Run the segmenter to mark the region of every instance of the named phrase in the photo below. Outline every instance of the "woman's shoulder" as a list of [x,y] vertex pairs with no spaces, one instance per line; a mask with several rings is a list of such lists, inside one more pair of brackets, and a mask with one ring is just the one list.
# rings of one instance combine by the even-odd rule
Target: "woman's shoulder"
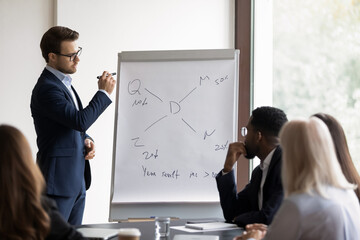
[[349,189],[344,189],[338,188],[331,186],[327,186],[322,189],[322,194],[316,193],[318,192],[313,191],[309,193],[296,193],[291,195],[284,200],[290,203],[300,210],[303,214],[308,214],[313,211],[329,211],[329,209],[333,209],[334,212],[337,208],[341,208],[344,206],[355,205],[359,205],[355,194],[353,190]]
[[68,223],[67,223],[58,210],[57,206],[55,201],[50,198],[46,196],[42,196],[41,201],[42,201],[42,205],[45,210],[49,216],[50,218],[51,223],[51,227],[49,235],[48,234],[47,239],[51,239],[53,240],[57,239],[66,240],[79,240],[86,239],[80,234],[82,233],[77,232],[75,228]]
[[41,197],[41,201],[42,205],[45,210],[45,211],[49,212],[52,209],[57,209],[57,207],[56,202],[52,199],[46,196],[47,195],[42,195]]

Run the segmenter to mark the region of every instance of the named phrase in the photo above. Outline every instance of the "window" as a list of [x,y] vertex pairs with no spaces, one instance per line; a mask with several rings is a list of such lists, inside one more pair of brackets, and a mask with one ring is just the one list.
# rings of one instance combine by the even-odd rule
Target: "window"
[[[283,109],[287,114],[289,119],[300,118],[306,118],[315,113],[320,112],[328,113],[338,119],[344,128],[352,157],[356,167],[360,170],[360,124],[360,0],[307,0],[291,1],[269,0],[254,1],[254,106],[265,105],[264,103]],[[264,87],[272,83],[273,92],[267,94],[263,94]],[[261,73],[262,69],[268,69],[270,63],[273,69],[265,71],[273,76],[266,77]],[[264,52],[259,50],[269,45],[272,49]],[[265,10],[266,14],[262,14]]]

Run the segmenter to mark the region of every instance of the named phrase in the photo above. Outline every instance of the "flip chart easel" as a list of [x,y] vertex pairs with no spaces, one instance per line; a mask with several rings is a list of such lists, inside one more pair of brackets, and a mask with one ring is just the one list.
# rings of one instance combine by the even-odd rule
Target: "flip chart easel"
[[215,177],[222,168],[229,144],[237,139],[237,135],[239,64],[239,50],[226,49],[222,50],[197,50],[122,52],[118,54],[118,85],[117,89],[113,154],[112,181],[110,201],[110,221],[131,218],[164,215],[184,218],[209,217],[222,217]]

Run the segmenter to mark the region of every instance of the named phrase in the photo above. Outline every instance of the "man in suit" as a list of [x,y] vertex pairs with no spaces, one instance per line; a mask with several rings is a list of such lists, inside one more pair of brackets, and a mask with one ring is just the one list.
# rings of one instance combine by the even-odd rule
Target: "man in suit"
[[43,35],[40,45],[41,50],[47,64],[33,90],[30,105],[36,131],[38,151],[37,156],[37,162],[46,180],[46,195],[55,200],[61,213],[68,222],[73,225],[81,225],[85,203],[86,190],[90,187],[91,177],[89,160],[95,157],[95,147],[93,139],[85,132],[112,102],[109,96],[113,91],[116,83],[111,74],[104,71],[98,82],[99,90],[95,93],[88,106],[83,107],[79,97],[72,85],[70,74],[76,73],[82,48],[77,45],[78,33],[66,27],[55,26],[51,28]]
[[[281,180],[281,160],[282,152],[279,143],[278,133],[283,125],[287,120],[285,113],[279,109],[271,107],[261,107],[254,110],[248,122],[247,126],[241,129],[241,133],[245,138],[245,142],[236,142],[229,145],[229,147],[223,169],[216,177],[217,185],[220,196],[221,205],[225,219],[229,222],[233,222],[242,227],[252,223],[259,223],[270,224],[283,199],[283,190]],[[262,161],[252,172],[251,180],[241,192],[237,193],[237,187],[235,181],[233,166],[242,154],[250,160],[256,156]]]

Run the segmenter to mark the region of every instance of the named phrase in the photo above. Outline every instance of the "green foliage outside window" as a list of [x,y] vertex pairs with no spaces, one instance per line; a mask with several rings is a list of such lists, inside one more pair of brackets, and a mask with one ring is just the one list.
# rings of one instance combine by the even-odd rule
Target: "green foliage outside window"
[[345,130],[351,154],[356,167],[360,172],[360,0],[294,0],[286,1],[274,0],[273,4],[274,50],[273,61],[274,65],[273,92],[273,105],[282,109],[288,114],[289,119],[308,117],[314,113],[321,112],[331,114],[341,122]]

